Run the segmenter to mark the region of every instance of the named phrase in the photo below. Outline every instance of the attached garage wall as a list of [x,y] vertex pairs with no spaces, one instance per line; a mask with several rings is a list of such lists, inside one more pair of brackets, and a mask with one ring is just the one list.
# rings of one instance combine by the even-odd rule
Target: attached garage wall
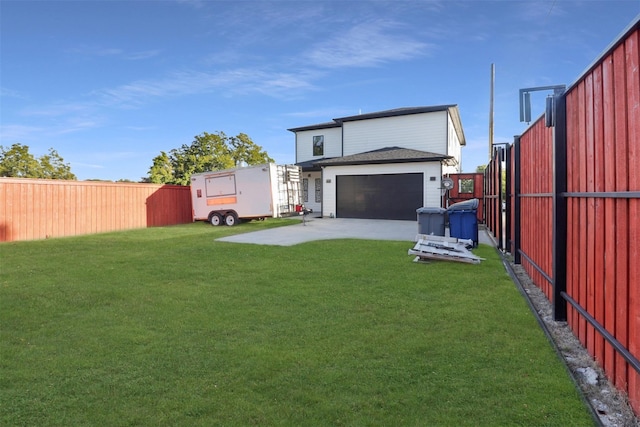
[[[378,175],[401,174],[422,174],[423,206],[440,207],[441,203],[440,189],[441,185],[441,166],[439,162],[431,162],[429,163],[411,163],[401,164],[344,166],[326,167],[323,172],[324,193],[323,194],[323,216],[327,217],[332,215],[336,216],[338,212],[337,205],[337,186],[338,176],[357,175]],[[415,215],[414,211],[411,215]]]

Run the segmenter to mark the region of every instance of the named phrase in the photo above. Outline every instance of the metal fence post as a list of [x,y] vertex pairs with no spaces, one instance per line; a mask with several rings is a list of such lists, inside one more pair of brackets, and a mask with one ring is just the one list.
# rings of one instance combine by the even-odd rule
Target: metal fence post
[[521,200],[520,196],[521,188],[521,169],[520,146],[520,135],[514,136],[513,151],[514,160],[513,183],[513,194],[514,192],[513,209],[514,232],[513,241],[513,258],[515,264],[521,264],[521,255],[520,251],[521,237]]
[[554,94],[555,101],[553,143],[553,238],[552,242],[553,250],[552,256],[553,296],[553,318],[557,321],[567,321],[567,303],[562,294],[566,292],[567,230],[567,201],[566,197],[567,183],[567,151],[566,106],[566,95],[562,92]]
[[512,150],[513,147],[510,145],[505,148],[505,178],[506,182],[505,195],[505,209],[504,213],[505,223],[504,227],[505,229],[505,251],[509,251],[511,248],[512,235],[511,234],[511,220],[510,216],[511,210],[512,184],[511,180],[512,170],[511,162]]

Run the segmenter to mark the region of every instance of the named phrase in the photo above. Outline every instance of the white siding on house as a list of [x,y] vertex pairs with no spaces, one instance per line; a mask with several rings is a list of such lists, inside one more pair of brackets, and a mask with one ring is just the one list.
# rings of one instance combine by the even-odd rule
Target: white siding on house
[[447,155],[447,131],[448,115],[447,111],[434,112],[354,121],[343,122],[344,156],[395,146]]
[[[387,174],[410,173],[423,173],[424,182],[423,189],[424,194],[423,197],[424,202],[423,206],[436,207],[441,207],[441,201],[440,191],[441,183],[441,166],[439,162],[428,162],[422,163],[387,164],[367,165],[339,166],[325,167],[323,171],[323,183],[324,187],[323,198],[322,213],[324,217],[335,216],[336,212],[336,177],[340,175],[370,175]],[[434,181],[429,180],[432,177],[436,177]]]
[[[336,157],[342,156],[342,127],[300,131],[296,132],[296,162],[302,162],[316,159]],[[324,136],[324,152],[322,156],[313,156],[313,136]]]
[[459,138],[454,126],[453,122],[450,116],[448,116],[448,140],[447,138],[448,145],[447,154],[454,157],[457,164],[454,166],[443,166],[443,174],[461,173],[461,147]]

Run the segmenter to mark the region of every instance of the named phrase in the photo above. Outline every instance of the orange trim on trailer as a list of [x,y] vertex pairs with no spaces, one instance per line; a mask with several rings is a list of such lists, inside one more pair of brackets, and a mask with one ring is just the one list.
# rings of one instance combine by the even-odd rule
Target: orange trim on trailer
[[207,204],[208,206],[212,206],[226,204],[233,204],[237,203],[237,198],[235,197],[220,197],[222,198],[209,199],[207,200]]

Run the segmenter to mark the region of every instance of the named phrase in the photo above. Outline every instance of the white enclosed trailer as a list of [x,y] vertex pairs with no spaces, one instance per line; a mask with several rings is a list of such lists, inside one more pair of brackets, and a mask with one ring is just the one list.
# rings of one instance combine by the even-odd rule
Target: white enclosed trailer
[[194,174],[191,177],[191,190],[193,217],[193,221],[202,220],[207,221],[216,226],[223,223],[230,226],[235,225],[239,220],[262,219],[269,217],[279,217],[303,214],[301,187],[301,169],[294,165],[278,165],[269,163],[267,164]]

